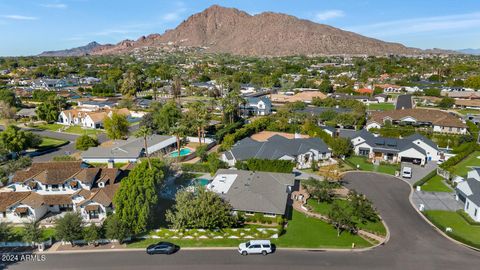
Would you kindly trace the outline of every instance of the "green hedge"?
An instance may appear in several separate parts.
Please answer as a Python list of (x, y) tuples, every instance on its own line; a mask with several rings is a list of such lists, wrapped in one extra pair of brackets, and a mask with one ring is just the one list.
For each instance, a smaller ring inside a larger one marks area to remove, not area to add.
[(416, 188), (417, 186), (421, 186), (425, 184), (426, 182), (432, 178), (437, 175), (437, 171), (435, 170), (431, 172), (425, 176), (421, 179), (414, 183), (413, 187)]
[(203, 172), (207, 173), (210, 172), (210, 168), (208, 164), (206, 163), (193, 163), (191, 164), (187, 163), (183, 163), (181, 166), (182, 171), (197, 172)]
[(480, 222), (477, 222), (472, 219), (466, 212), (461, 209), (456, 211), (469, 225), (476, 226), (480, 226)]
[(275, 172), (282, 173), (291, 173), (296, 164), (291, 161), (285, 160), (276, 160), (260, 159), (256, 159), (252, 158), (245, 161), (239, 161), (234, 165), (237, 169), (253, 171)]
[(223, 141), (221, 145), (220, 150), (226, 150), (231, 148), (235, 142), (252, 135), (258, 132), (265, 130), (267, 126), (271, 120), (269, 117), (261, 117), (263, 118), (258, 118), (254, 120), (250, 123), (245, 125), (241, 128), (237, 129), (234, 133), (228, 134), (224, 136)]
[(480, 149), (476, 142), (472, 142), (474, 143), (469, 143), (470, 147), (465, 147), (465, 150), (461, 152), (450, 158), (440, 165), (440, 167), (447, 170), (452, 167), (459, 163), (475, 151)]
[(454, 239), (467, 245), (472, 247), (479, 248), (480, 248), (480, 243), (475, 243), (470, 240), (455, 234), (454, 232), (446, 232), (446, 227), (441, 224), (437, 222), (432, 218), (429, 217), (428, 213), (424, 213), (424, 214), (436, 227), (444, 232), (449, 236)]

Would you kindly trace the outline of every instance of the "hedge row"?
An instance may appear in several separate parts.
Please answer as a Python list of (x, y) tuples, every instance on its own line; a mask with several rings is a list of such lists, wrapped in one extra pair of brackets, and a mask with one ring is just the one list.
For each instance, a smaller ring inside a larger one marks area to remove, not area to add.
[(469, 225), (476, 226), (480, 226), (480, 222), (477, 222), (472, 219), (466, 212), (461, 209), (456, 211)]
[(252, 158), (245, 161), (238, 161), (235, 165), (236, 168), (241, 170), (258, 171), (272, 172), (285, 173), (291, 173), (296, 164), (291, 161), (287, 160), (276, 160), (260, 159), (256, 159)]
[(210, 172), (210, 166), (206, 163), (193, 163), (191, 164), (187, 163), (183, 163), (181, 166), (182, 171), (197, 172), (203, 172), (207, 173)]
[(223, 141), (221, 145), (220, 150), (226, 150), (231, 148), (235, 142), (252, 135), (258, 132), (265, 130), (267, 126), (270, 121), (270, 118), (266, 117), (261, 117), (263, 118), (258, 118), (254, 120), (250, 123), (245, 125), (241, 128), (237, 129), (234, 133), (228, 134), (224, 136)]
[(475, 151), (479, 149), (479, 147), (474, 141), (473, 143), (469, 143), (470, 147), (465, 147), (465, 150), (448, 159), (448, 160), (441, 164), (440, 167), (447, 170), (452, 167), (459, 163)]
[(429, 180), (437, 175), (437, 171), (435, 170), (434, 170), (428, 174), (421, 179), (414, 183), (413, 187), (416, 188), (417, 186), (421, 186), (423, 185)]

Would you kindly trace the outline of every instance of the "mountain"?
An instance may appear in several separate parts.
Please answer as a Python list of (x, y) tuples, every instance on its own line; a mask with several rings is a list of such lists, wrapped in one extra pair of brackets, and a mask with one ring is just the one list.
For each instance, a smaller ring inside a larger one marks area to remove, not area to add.
[(458, 50), (458, 52), (466, 54), (476, 55), (480, 55), (480, 49), (476, 49), (468, 48), (466, 49), (464, 49)]
[(107, 45), (102, 45), (94, 41), (84, 46), (79, 47), (65, 50), (51, 51), (47, 51), (43, 52), (38, 56), (59, 56), (63, 57), (68, 56), (82, 56), (86, 55), (91, 54), (92, 50), (96, 48), (104, 46), (109, 46)]

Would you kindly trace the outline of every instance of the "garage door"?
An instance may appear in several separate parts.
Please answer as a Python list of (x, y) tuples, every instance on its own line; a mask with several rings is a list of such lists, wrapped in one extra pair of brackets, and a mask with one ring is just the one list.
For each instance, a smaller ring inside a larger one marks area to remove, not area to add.
[(416, 158), (402, 157), (401, 160), (401, 162), (407, 162), (415, 164), (419, 164), (421, 163), (421, 159)]

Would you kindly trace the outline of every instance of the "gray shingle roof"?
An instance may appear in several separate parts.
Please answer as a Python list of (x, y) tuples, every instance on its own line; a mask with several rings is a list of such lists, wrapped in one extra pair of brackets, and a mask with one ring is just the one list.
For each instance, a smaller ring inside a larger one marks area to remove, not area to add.
[(397, 97), (396, 108), (397, 110), (404, 109), (412, 109), (413, 107), (412, 95), (400, 95)]
[(262, 172), (257, 172), (238, 170), (221, 169), (217, 171), (216, 176), (224, 174), (235, 174), (237, 177), (227, 192), (219, 195), (230, 203), (235, 210), (277, 214), (284, 215), (286, 210), (288, 195), (288, 186), (294, 186), (294, 174)]
[(246, 138), (236, 143), (233, 147), (230, 152), (236, 160), (244, 160), (252, 158), (276, 160), (286, 155), (293, 157), (305, 153), (311, 149), (317, 150), (321, 153), (325, 153), (330, 152), (327, 145), (319, 138), (297, 139), (288, 139), (279, 135), (275, 135), (264, 142), (259, 142), (250, 138)]

